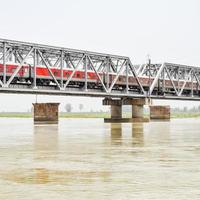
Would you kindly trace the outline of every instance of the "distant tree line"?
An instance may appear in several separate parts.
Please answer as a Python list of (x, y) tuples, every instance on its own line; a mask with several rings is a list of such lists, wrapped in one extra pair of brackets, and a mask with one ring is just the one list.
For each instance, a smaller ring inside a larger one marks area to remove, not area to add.
[(174, 112), (178, 113), (185, 112), (183, 113), (187, 112), (196, 113), (200, 113), (200, 105), (198, 106), (194, 106), (191, 108), (186, 107), (186, 106), (182, 108), (177, 107), (173, 108), (171, 108), (171, 111)]
[[(200, 105), (198, 106), (194, 106), (191, 108), (186, 107), (186, 106), (182, 108), (178, 107), (172, 108), (171, 106), (171, 112), (178, 113), (183, 113), (187, 112), (194, 113), (200, 113)], [(73, 107), (71, 103), (67, 103), (65, 106), (65, 110), (67, 113), (71, 113), (73, 111)], [(123, 112), (132, 112), (132, 110), (131, 106), (124, 106), (123, 108)], [(84, 106), (81, 102), (78, 106), (79, 112), (82, 112), (84, 108)], [(144, 113), (147, 113), (148, 112), (148, 108), (146, 108), (148, 107), (144, 108)], [(96, 112), (94, 111), (91, 108), (90, 112), (94, 112)], [(103, 112), (101, 109), (100, 111), (96, 111), (97, 112)]]
[[(68, 114), (69, 113), (73, 112), (73, 107), (71, 103), (67, 103), (65, 106), (65, 110)], [(78, 106), (78, 108), (79, 112), (83, 112), (84, 106), (81, 102)], [(91, 108), (89, 112), (92, 113), (101, 113), (106, 111), (101, 110), (101, 109), (97, 111), (95, 111)]]
[[(68, 113), (72, 112), (73, 108), (72, 104), (71, 103), (68, 103), (65, 105), (65, 109), (67, 113)], [(84, 105), (83, 104), (79, 104), (79, 110), (81, 113), (84, 107)]]

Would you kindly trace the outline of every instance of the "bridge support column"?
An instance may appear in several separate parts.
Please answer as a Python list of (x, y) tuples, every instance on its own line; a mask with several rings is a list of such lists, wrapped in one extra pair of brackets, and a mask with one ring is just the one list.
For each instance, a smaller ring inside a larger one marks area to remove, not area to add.
[[(104, 122), (112, 123), (116, 123), (141, 122), (148, 122), (149, 120), (148, 118), (144, 118), (143, 113), (143, 107), (146, 103), (146, 99), (109, 99), (105, 98), (103, 101), (103, 105), (110, 105), (111, 107), (111, 118), (106, 118), (105, 117)], [(132, 118), (123, 118), (122, 115), (122, 106), (124, 105), (132, 105)]]
[(34, 111), (34, 123), (37, 124), (58, 124), (58, 111), (59, 103), (35, 103), (34, 105), (33, 103)]
[(141, 99), (143, 98), (139, 99), (132, 99), (128, 101), (130, 102), (126, 102), (130, 105), (132, 105), (132, 121), (135, 122), (149, 122), (149, 118), (145, 118), (144, 115), (144, 105), (147, 104), (147, 100), (145, 98)]
[(150, 106), (150, 119), (155, 120), (170, 120), (170, 106)]
[(111, 105), (111, 118), (116, 119), (121, 119), (122, 117), (122, 106), (120, 105)]
[(105, 117), (104, 122), (113, 123), (117, 123), (124, 122), (125, 119), (122, 118), (122, 100), (120, 99), (111, 99), (105, 98), (103, 101), (103, 105), (110, 105), (111, 107), (111, 118), (106, 118)]

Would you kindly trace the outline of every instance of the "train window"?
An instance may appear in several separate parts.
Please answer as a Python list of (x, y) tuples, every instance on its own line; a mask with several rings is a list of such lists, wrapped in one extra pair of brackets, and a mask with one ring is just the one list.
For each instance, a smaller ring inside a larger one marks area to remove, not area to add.
[(66, 73), (66, 77), (69, 77), (71, 75), (68, 73)]
[(58, 72), (54, 72), (54, 76), (58, 76)]
[(93, 76), (93, 79), (96, 79), (97, 77), (97, 75), (95, 73)]
[(10, 69), (8, 68), (7, 67), (6, 72), (10, 73), (14, 73), (16, 69), (17, 68), (12, 68)]
[[(87, 73), (87, 79), (90, 79), (90, 77)], [(85, 78), (85, 74), (84, 75), (83, 73), (82, 78)]]
[(81, 77), (80, 74), (77, 74), (77, 78), (80, 78)]
[(118, 80), (121, 81), (121, 77), (120, 76)]

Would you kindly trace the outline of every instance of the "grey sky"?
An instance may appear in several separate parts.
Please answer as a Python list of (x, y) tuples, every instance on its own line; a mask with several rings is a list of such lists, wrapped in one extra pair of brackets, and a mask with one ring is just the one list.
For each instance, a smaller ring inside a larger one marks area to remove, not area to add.
[[(95, 0), (58, 0), (54, 1), (50, 0), (26, 0), (8, 1), (0, 0), (1, 8), (0, 16), (2, 20), (0, 26), (0, 37), (4, 38), (68, 47), (129, 56), (133, 63), (142, 63), (146, 62), (146, 55), (150, 54), (153, 62), (163, 62), (163, 61), (200, 66), (200, 42), (199, 38), (200, 32), (200, 1), (196, 0), (103, 0), (99, 1)], [(0, 110), (26, 110), (30, 108), (31, 102), (35, 101), (35, 97), (27, 95), (0, 95)], [(68, 102), (71, 100), (77, 104), (84, 101), (89, 111), (93, 107), (101, 108), (101, 100), (69, 97), (44, 97), (40, 96), (38, 101), (59, 101), (63, 103)], [(182, 101), (179, 105), (183, 105)]]

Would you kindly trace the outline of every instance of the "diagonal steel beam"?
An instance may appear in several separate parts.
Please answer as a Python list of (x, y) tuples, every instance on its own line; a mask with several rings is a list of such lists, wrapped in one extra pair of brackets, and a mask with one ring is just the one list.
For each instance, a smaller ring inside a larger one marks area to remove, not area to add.
[(23, 56), (16, 50), (15, 49), (15, 54), (14, 54), (16, 62), (18, 61), (19, 63), (22, 62), (23, 58)]
[(113, 62), (111, 58), (110, 59), (110, 65), (113, 71), (113, 72), (117, 73), (117, 67)]
[[(57, 66), (58, 64), (61, 60), (62, 55), (60, 56), (56, 59), (56, 60), (53, 65), (55, 67), (59, 67)], [(63, 64), (64, 64), (64, 63), (63, 62)]]
[[(147, 65), (148, 64), (144, 64), (143, 68), (140, 74), (142, 76), (145, 72)], [(139, 75), (139, 74), (138, 73), (138, 75)]]
[(148, 91), (150, 97), (150, 95), (151, 95), (154, 89), (155, 85), (156, 85), (161, 74), (165, 66), (165, 63), (163, 63), (159, 69), (156, 76), (153, 81), (149, 89), (149, 93)]
[(7, 88), (9, 86), (12, 81), (19, 71), (23, 65), (26, 60), (32, 52), (34, 49), (34, 47), (31, 47), (30, 51), (28, 53), (23, 59), (16, 69), (15, 71), (9, 79), (5, 85)]
[[(179, 96), (181, 96), (186, 84), (189, 80), (185, 79), (180, 91), (178, 95)], [(191, 74), (192, 70), (193, 69), (191, 69), (188, 74), (188, 78), (187, 76), (188, 79)]]
[(88, 55), (88, 59), (91, 65), (99, 79), (105, 91), (108, 93), (108, 91), (101, 78), (98, 72), (94, 66), (94, 65), (90, 57)]
[(48, 57), (48, 55), (43, 55), (44, 58), (48, 65), (49, 66), (53, 66), (51, 62)]
[(80, 64), (83, 60), (85, 57), (85, 55), (83, 55), (81, 59), (79, 61), (75, 67), (73, 63), (73, 62), (70, 61), (72, 65), (74, 68), (73, 72), (72, 72), (67, 80), (67, 81), (64, 86), (64, 90), (65, 89), (71, 80), (78, 68)]
[(158, 70), (158, 68), (157, 70), (156, 64), (154, 65), (153, 65), (157, 74)]
[(144, 65), (145, 64), (141, 64), (137, 70), (136, 71), (138, 76), (139, 74), (139, 73), (143, 67)]
[[(65, 60), (68, 67), (69, 66), (71, 68), (75, 69), (76, 67), (73, 63), (72, 59), (71, 59), (69, 55)], [(71, 66), (69, 64), (70, 62)], [(69, 62), (69, 63), (68, 64), (68, 62)]]
[(3, 88), (4, 85), (2, 81), (0, 79), (0, 84)]
[(128, 59), (127, 63), (128, 61), (128, 65), (133, 75), (134, 76), (135, 76), (137, 82), (143, 94), (145, 94), (145, 93), (144, 89), (139, 80), (135, 69), (131, 62), (130, 63), (130, 59)]
[(194, 71), (194, 75), (197, 82), (200, 87), (200, 81), (195, 72)]
[[(14, 52), (15, 51), (11, 49), (13, 48), (9, 48), (6, 52), (6, 58), (7, 60), (10, 55), (10, 53)], [(0, 60), (2, 60), (4, 55), (4, 52), (2, 56), (1, 54)]]
[(105, 60), (103, 60), (97, 70), (98, 72), (102, 72), (104, 70), (105, 66)]
[(179, 95), (175, 85), (173, 81), (171, 76), (170, 75), (169, 71), (168, 70), (166, 66), (165, 68), (166, 72), (170, 80), (175, 91), (177, 96)]
[(118, 78), (120, 74), (124, 68), (124, 67), (127, 62), (126, 60), (125, 60), (121, 67), (119, 71), (112, 82), (112, 83), (109, 89), (108, 90), (110, 93), (115, 84), (118, 79)]
[(39, 55), (47, 68), (49, 72), (56, 84), (59, 88), (60, 90), (61, 88), (61, 87), (54, 75), (50, 68), (52, 66), (49, 66), (47, 62), (43, 56), (40, 50), (37, 50)]

